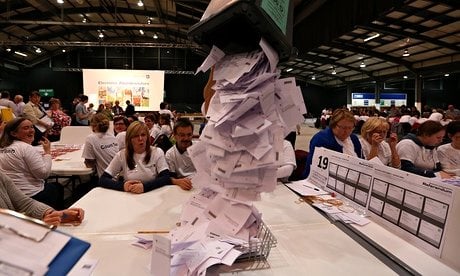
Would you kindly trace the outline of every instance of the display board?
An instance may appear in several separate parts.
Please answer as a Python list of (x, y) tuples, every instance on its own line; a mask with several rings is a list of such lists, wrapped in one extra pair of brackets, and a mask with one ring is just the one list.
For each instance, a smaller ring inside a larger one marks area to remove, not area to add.
[(89, 97), (89, 103), (93, 103), (97, 108), (97, 105), (107, 102), (114, 102), (118, 100), (124, 109), (126, 106), (125, 101), (128, 100), (135, 106), (136, 111), (149, 111), (158, 110), (160, 104), (164, 98), (164, 71), (124, 70), (94, 69), (83, 69), (83, 82), (84, 94)]
[(380, 93), (380, 101), (376, 102), (374, 93), (352, 93), (352, 106), (356, 106), (363, 107), (371, 106), (388, 107), (392, 105), (396, 106), (407, 105), (407, 94), (403, 93)]
[(327, 191), (334, 192), (340, 198), (344, 199), (357, 208), (365, 210), (372, 220), (432, 255), (440, 257), (445, 243), (449, 219), (454, 221), (459, 211), (452, 208), (457, 187), (443, 183), (439, 179), (422, 177), (397, 169), (322, 148), (315, 148), (309, 181), (321, 187)]

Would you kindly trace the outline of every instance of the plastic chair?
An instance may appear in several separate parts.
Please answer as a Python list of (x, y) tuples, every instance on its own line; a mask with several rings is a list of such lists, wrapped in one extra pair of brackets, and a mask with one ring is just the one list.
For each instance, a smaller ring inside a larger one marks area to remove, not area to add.
[(84, 144), (85, 140), (88, 135), (92, 133), (91, 127), (87, 126), (67, 126), (63, 128), (62, 127), (60, 141), (59, 139), (58, 143), (63, 144)]

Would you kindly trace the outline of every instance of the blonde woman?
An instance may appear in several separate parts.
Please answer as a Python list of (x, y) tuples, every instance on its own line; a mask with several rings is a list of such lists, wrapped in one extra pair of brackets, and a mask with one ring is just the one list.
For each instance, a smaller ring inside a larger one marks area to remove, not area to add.
[(377, 156), (381, 162), (385, 165), (391, 166), (395, 168), (400, 168), (401, 164), (399, 156), (396, 149), (396, 146), (398, 142), (397, 135), (396, 133), (391, 133), (387, 141), (385, 141), (389, 130), (389, 125), (385, 119), (377, 117), (371, 117), (364, 123), (361, 129), (361, 133), (360, 142), (362, 146), (363, 152), (364, 157), (369, 160)]
[[(171, 181), (168, 166), (163, 151), (159, 148), (150, 146), (149, 136), (149, 131), (146, 125), (138, 120), (130, 124), (126, 132), (126, 138), (125, 140), (126, 148), (118, 152), (112, 160), (100, 179), (99, 184), (101, 187), (134, 193), (144, 193), (163, 186), (171, 184)], [(113, 180), (116, 175), (120, 175), (122, 179)]]

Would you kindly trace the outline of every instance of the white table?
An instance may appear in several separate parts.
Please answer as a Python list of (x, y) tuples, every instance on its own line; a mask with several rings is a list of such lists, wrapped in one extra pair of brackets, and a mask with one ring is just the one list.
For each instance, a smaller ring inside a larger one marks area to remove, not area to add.
[[(263, 195), (263, 199), (255, 204), (263, 216), (264, 221), (278, 240), (277, 246), (273, 248), (266, 264), (267, 268), (262, 270), (246, 270), (239, 272), (245, 275), (294, 275), (339, 273), (343, 275), (371, 274), (376, 275), (396, 275), (393, 271), (362, 247), (333, 225), (328, 220), (307, 204), (296, 204), (297, 197), (283, 185), (279, 185), (273, 193)], [(129, 245), (134, 239), (134, 235), (138, 230), (153, 229), (172, 229), (178, 220), (182, 205), (192, 194), (175, 186), (167, 186), (147, 193), (138, 195), (99, 188), (94, 189), (73, 205), (86, 209), (86, 219), (80, 226), (60, 229), (87, 241), (93, 244), (84, 258), (100, 260), (93, 275), (149, 275), (150, 251)], [(236, 271), (249, 263), (242, 263), (229, 268)], [(218, 266), (217, 273), (224, 273), (229, 270), (223, 266)], [(76, 267), (85, 262), (83, 258)]]

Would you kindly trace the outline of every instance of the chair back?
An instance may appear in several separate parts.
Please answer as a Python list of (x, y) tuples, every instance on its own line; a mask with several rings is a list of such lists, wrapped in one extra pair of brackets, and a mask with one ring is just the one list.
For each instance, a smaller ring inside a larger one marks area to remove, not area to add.
[(64, 144), (84, 144), (85, 140), (88, 135), (92, 133), (91, 127), (87, 126), (67, 126), (62, 128), (59, 143)]

